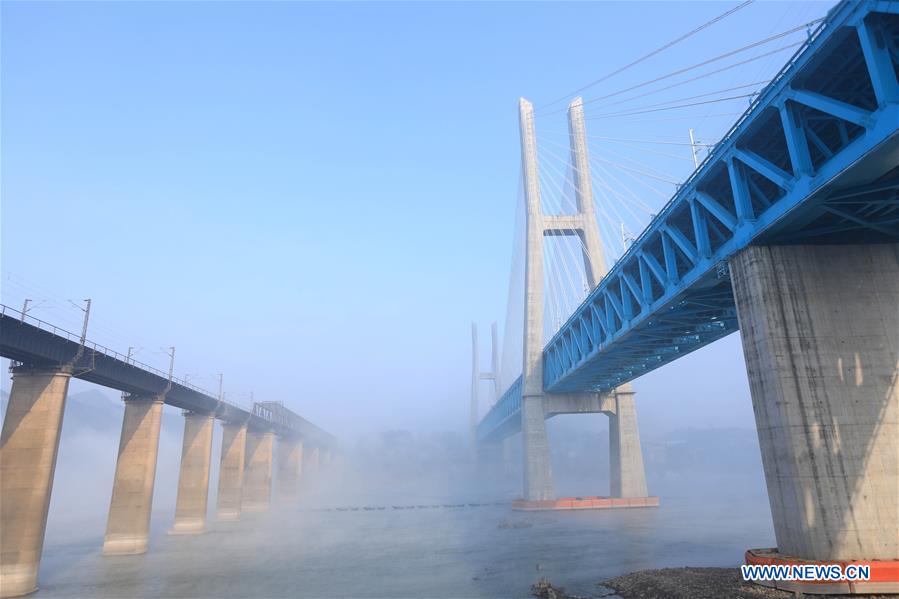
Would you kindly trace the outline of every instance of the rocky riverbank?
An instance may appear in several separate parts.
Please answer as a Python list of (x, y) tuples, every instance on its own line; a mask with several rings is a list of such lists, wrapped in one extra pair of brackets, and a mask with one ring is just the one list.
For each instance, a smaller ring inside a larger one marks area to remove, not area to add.
[[(603, 598), (642, 599), (793, 599), (797, 596), (792, 593), (743, 582), (739, 568), (696, 568), (688, 567), (638, 571), (602, 582), (597, 585), (597, 591), (592, 597)], [(548, 580), (539, 580), (531, 589), (533, 595), (541, 599), (586, 599), (588, 598), (565, 594), (564, 588), (553, 586)], [(868, 596), (868, 599), (886, 598), (887, 596)]]

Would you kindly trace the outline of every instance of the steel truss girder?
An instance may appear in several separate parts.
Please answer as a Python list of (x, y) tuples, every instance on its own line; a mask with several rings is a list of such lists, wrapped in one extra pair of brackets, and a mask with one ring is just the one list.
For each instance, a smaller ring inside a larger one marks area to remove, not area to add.
[[(844, 1), (832, 11), (814, 39), (781, 72), (633, 244), (548, 343), (544, 351), (544, 390), (553, 393), (610, 390), (738, 329), (731, 288), (722, 265), (739, 250), (760, 239), (808, 241), (815, 233), (840, 232), (862, 229), (899, 239), (895, 180), (876, 180), (847, 191), (829, 189), (837, 178), (884, 146), (899, 146), (899, 90), (889, 41), (899, 33), (885, 31), (886, 23), (877, 13), (894, 12), (895, 4), (866, 0), (859, 2)], [(878, 106), (871, 111), (795, 83), (827, 61), (840, 36), (848, 29), (856, 37)], [(516, 430), (515, 419), (520, 417), (521, 386), (519, 381), (512, 385), (482, 420), (478, 430), (481, 439)], [(825, 144), (800, 112), (812, 108), (840, 132), (840, 147), (820, 151), (824, 160), (813, 166), (809, 147)], [(750, 146), (755, 137), (784, 140), (788, 170)], [(716, 197), (708, 192), (708, 182), (723, 166), (730, 185), (730, 197)], [(814, 221), (825, 214), (840, 221), (815, 229)], [(773, 187), (766, 192), (753, 177), (760, 177)], [(849, 126), (862, 129), (850, 139)], [(774, 109), (778, 118), (766, 118)]]

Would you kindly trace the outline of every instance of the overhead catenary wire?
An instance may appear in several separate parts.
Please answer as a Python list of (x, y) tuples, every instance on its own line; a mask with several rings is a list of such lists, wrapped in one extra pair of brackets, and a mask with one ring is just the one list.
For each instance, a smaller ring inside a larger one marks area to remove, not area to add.
[[(751, 83), (733, 86), (693, 95), (664, 101), (640, 107), (628, 109), (629, 110), (634, 110), (642, 108), (650, 108), (707, 97), (717, 95), (736, 90), (750, 88), (756, 88), (756, 92), (760, 90), (759, 86), (767, 85), (771, 80), (760, 80)], [(641, 94), (613, 102), (599, 106), (603, 108), (624, 104), (628, 102), (664, 91), (694, 80), (692, 79)], [(795, 47), (798, 43), (784, 47), (787, 48)]]
[(618, 117), (619, 116), (627, 116), (638, 115), (697, 106), (730, 101), (737, 99), (749, 98), (756, 97), (756, 93), (744, 94), (722, 98), (696, 102), (643, 110), (626, 111), (622, 112), (602, 114), (586, 117), (585, 118), (589, 120), (595, 120)]
[[(676, 82), (666, 86), (654, 89), (649, 92), (628, 98), (626, 101), (665, 91), (717, 75), (776, 54), (803, 45), (805, 41), (801, 41), (782, 46), (774, 49), (728, 65)], [(591, 106), (591, 109), (601, 108), (618, 105), (625, 101), (617, 101), (603, 104), (596, 106)], [(592, 103), (611, 96), (596, 98), (584, 102), (585, 104)]]
[[(685, 113), (667, 118), (649, 119), (640, 115), (634, 115), (615, 117), (617, 119), (625, 119), (635, 117), (639, 117), (639, 123), (642, 124), (650, 123), (673, 122), (678, 121), (682, 122), (688, 119), (693, 120), (697, 118), (696, 114)], [(703, 119), (715, 117), (738, 117), (745, 113), (742, 112), (725, 112), (721, 113), (714, 113), (701, 115)]]
[(624, 138), (619, 138), (603, 136), (595, 136), (587, 135), (587, 139), (595, 139), (607, 141), (627, 143), (640, 144), (672, 145), (681, 146), (688, 146), (711, 147), (716, 144), (697, 143), (695, 145), (688, 142), (682, 142), (670, 140), (655, 140)]
[(755, 0), (746, 0), (737, 6), (732, 8), (674, 39), (648, 53), (577, 89), (539, 107), (538, 112), (542, 110), (607, 80), (653, 57), (700, 32), (751, 4)]
[[(824, 18), (819, 18), (751, 43), (702, 61), (641, 82), (603, 95), (583, 100), (583, 104), (586, 105), (610, 98), (663, 81), (727, 58), (806, 29), (811, 25), (821, 22)], [(712, 71), (687, 81), (703, 78), (778, 52), (805, 43), (804, 41), (790, 44), (769, 52), (761, 54), (744, 61), (738, 62), (723, 68)], [(552, 114), (565, 111), (566, 107), (543, 114)]]
[(611, 142), (623, 145), (628, 148), (639, 149), (643, 153), (649, 153), (679, 160), (689, 161), (693, 160), (689, 157), (653, 149), (639, 147), (638, 145), (626, 142)]
[[(758, 65), (754, 79), (761, 77), (763, 74), (771, 76), (772, 71), (772, 66), (776, 59), (773, 55)], [(780, 14), (775, 23), (773, 23), (768, 32), (769, 33), (779, 30), (783, 27), (784, 18), (788, 12), (792, 12), (792, 6)], [(704, 114), (696, 123), (696, 127), (701, 127), (712, 115), (708, 114)], [(804, 9), (802, 15), (797, 18), (800, 20), (808, 21), (809, 17), (805, 15)], [(735, 78), (730, 79), (733, 82)]]

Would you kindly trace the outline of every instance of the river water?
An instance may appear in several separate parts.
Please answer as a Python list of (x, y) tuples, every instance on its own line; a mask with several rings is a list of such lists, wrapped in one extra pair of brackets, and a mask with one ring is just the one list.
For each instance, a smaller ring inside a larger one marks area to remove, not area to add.
[[(470, 493), (427, 490), (383, 489), (359, 503), (335, 493), (308, 493), (300, 503), (259, 515), (246, 515), (239, 523), (210, 523), (210, 531), (200, 536), (167, 536), (170, 517), (155, 515), (150, 551), (144, 556), (101, 558), (102, 527), (91, 527), (89, 533), (75, 530), (48, 531), (37, 598), (74, 597), (528, 597), (531, 584), (542, 576), (576, 594), (592, 597), (602, 593), (598, 581), (640, 569), (676, 566), (733, 566), (740, 563), (746, 548), (774, 545), (767, 501), (758, 480), (735, 476), (730, 479), (708, 480), (700, 487), (684, 481), (655, 485), (663, 490), (660, 508), (531, 513), (513, 512), (502, 496), (498, 506)], [(386, 509), (363, 510), (364, 505)]]

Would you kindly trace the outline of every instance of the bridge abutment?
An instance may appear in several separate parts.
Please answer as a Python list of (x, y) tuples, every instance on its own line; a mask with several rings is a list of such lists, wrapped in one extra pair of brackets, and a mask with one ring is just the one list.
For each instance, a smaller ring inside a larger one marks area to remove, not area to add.
[(246, 423), (222, 422), (222, 447), (220, 461), (217, 501), (217, 521), (235, 521), (240, 520), (247, 438), (247, 427)]
[(114, 481), (105, 537), (102, 551), (104, 555), (129, 555), (145, 553), (148, 546), (150, 523), (163, 405), (163, 395), (151, 396), (127, 396), (124, 402), (125, 407)]
[(899, 245), (893, 244), (871, 245), (747, 247), (730, 260), (732, 279), (778, 550), (783, 555), (815, 560), (899, 559), (899, 379)]
[(277, 486), (277, 499), (284, 501), (296, 499), (302, 463), (302, 459), (304, 448), (302, 442), (298, 439), (280, 437), (277, 446), (278, 456), (277, 463), (278, 467)]
[(71, 373), (65, 369), (46, 370), (27, 366), (13, 368), (13, 381), (0, 440), (0, 559), (0, 597), (14, 597), (34, 592), (37, 588), (37, 576), (41, 557), (67, 391)]
[(175, 519), (172, 534), (198, 534), (205, 531), (206, 525), (214, 416), (210, 414), (191, 412), (185, 412), (185, 422)]
[(246, 462), (244, 474), (244, 484), (242, 500), (242, 512), (263, 512), (269, 510), (271, 498), (272, 466), (274, 433), (269, 431), (248, 431), (246, 437)]

